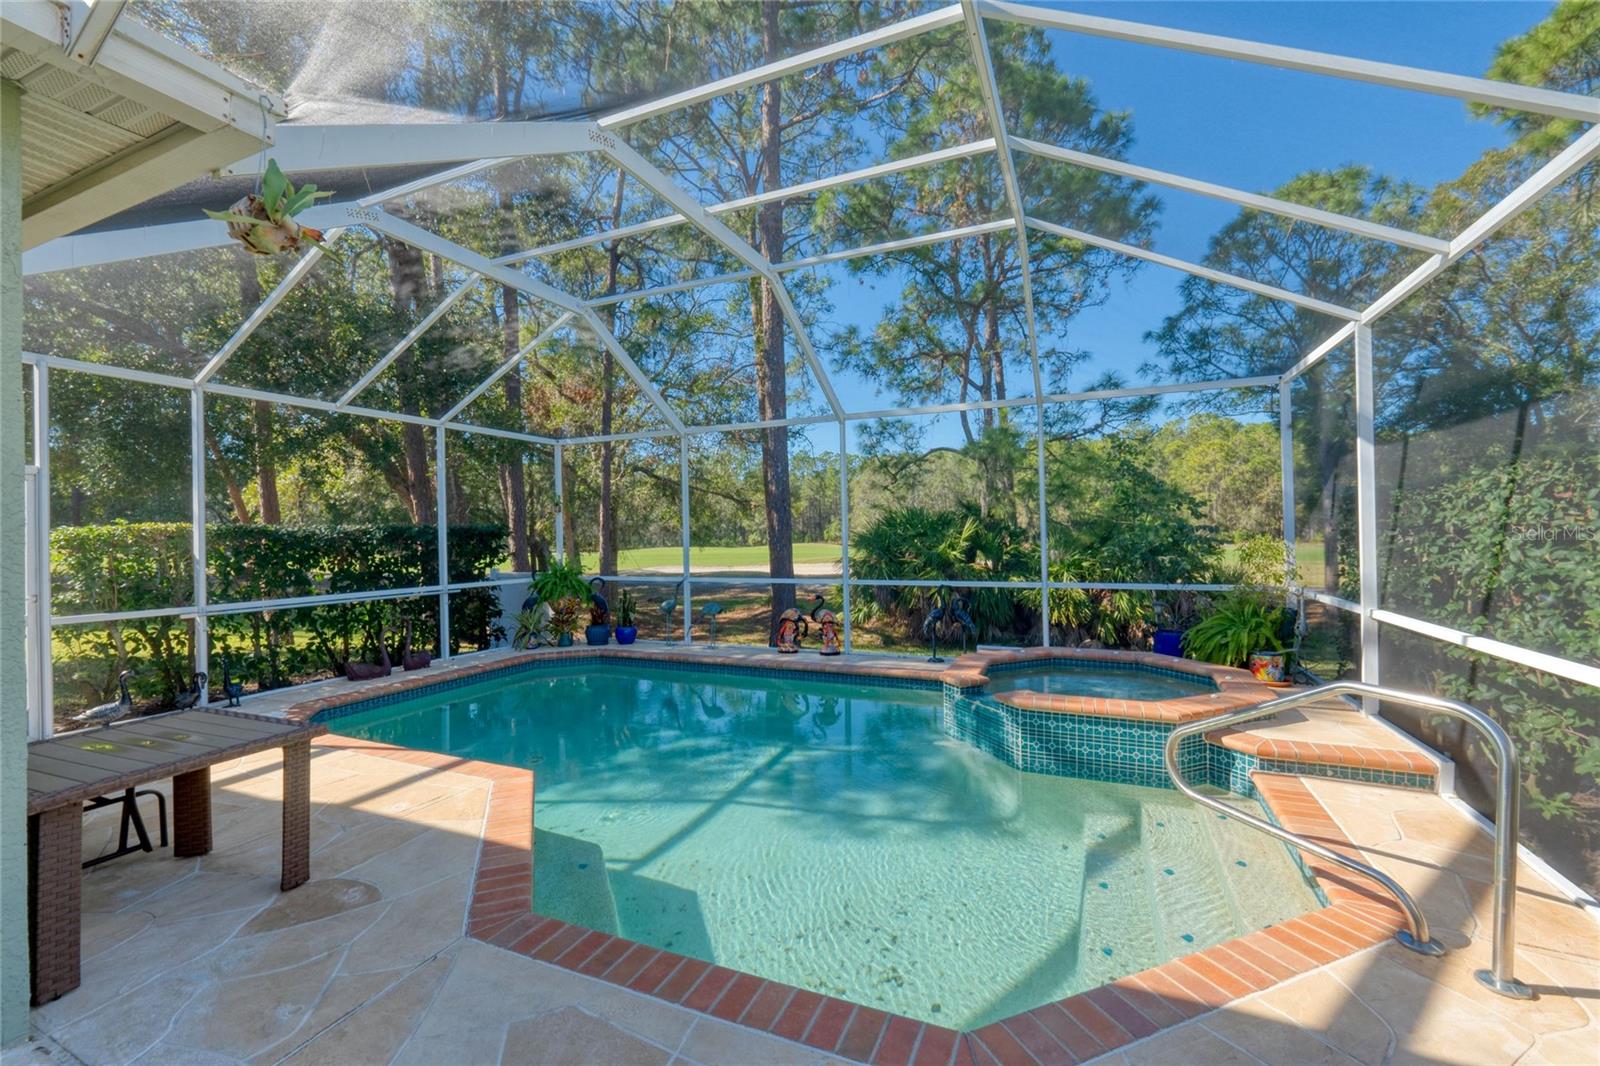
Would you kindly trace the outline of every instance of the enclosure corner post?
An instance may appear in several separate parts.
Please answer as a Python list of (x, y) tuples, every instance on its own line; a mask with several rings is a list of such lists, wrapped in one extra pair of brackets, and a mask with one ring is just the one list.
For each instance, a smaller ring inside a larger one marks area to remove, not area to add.
[[(193, 647), (194, 671), (209, 676), (208, 580), (207, 563), (208, 557), (206, 524), (205, 427), (205, 393), (199, 385), (190, 388), (191, 538), (192, 593), (194, 610)], [(199, 706), (209, 704), (209, 684), (200, 684), (199, 689)]]
[(51, 517), (50, 492), (50, 367), (42, 361), (34, 365), (33, 424), (33, 458), (35, 471), (32, 484), (31, 543), (32, 553), (25, 564), (34, 583), (31, 627), (28, 637), (34, 643), (30, 662), (38, 675), (32, 679), (36, 704), (30, 724), (30, 739), (43, 739), (54, 733), (53, 692), (52, 591), (50, 581), (50, 539)]
[(842, 646), (845, 653), (849, 653), (853, 650), (852, 595), (850, 575), (850, 528), (848, 475), (849, 471), (847, 422), (842, 417), (839, 421), (839, 486), (840, 502)]
[(1046, 485), (1046, 444), (1045, 405), (1041, 402), (1036, 405), (1037, 417), (1036, 436), (1037, 456), (1038, 520), (1039, 525), (1041, 634), (1042, 647), (1051, 647), (1051, 615), (1050, 560), (1048, 526), (1048, 505)]
[(1296, 555), (1297, 536), (1295, 506), (1294, 458), (1293, 449), (1292, 379), (1285, 377), (1279, 384), (1278, 390), (1280, 449), (1281, 511), (1281, 528), (1285, 554), (1285, 583), (1291, 588), (1299, 584)]
[[(1378, 571), (1375, 439), (1375, 392), (1373, 376), (1373, 334), (1369, 324), (1356, 326), (1354, 341), (1357, 483), (1358, 560), (1359, 579), (1361, 660), (1360, 680), (1373, 685), (1381, 684), (1378, 622), (1373, 613), (1378, 609), (1379, 579)], [(1378, 714), (1378, 700), (1365, 696), (1362, 701), (1365, 714)]]
[(562, 443), (558, 440), (553, 446), (554, 536), (554, 553), (557, 561), (565, 561), (565, 495), (563, 471), (564, 451)]
[(10, 1046), (28, 1036), (29, 994), (26, 783), (27, 735), (24, 629), (25, 594), (23, 553), (10, 549), (22, 542), (24, 501), (21, 374), (22, 321), (21, 228), (21, 88), (16, 82), (0, 79), (0, 540), (8, 549), (0, 552), (0, 816), (0, 1002), (0, 1046)]
[(688, 434), (679, 434), (680, 511), (680, 523), (682, 558), (682, 638), (685, 643), (692, 643), (692, 603), (690, 499), (689, 495)]
[(444, 659), (450, 657), (450, 582), (448, 562), (448, 531), (447, 508), (448, 504), (447, 451), (447, 430), (442, 423), (435, 427), (436, 528), (439, 610), (439, 658)]

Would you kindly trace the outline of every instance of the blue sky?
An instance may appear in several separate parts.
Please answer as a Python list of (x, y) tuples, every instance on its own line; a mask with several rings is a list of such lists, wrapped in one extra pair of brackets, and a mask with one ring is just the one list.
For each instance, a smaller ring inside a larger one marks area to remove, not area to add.
[[(1470, 117), (1465, 104), (1452, 99), (1064, 33), (1049, 35), (1058, 65), (1089, 80), (1103, 107), (1131, 110), (1136, 140), (1128, 155), (1136, 163), (1253, 191), (1268, 191), (1302, 171), (1359, 161), (1392, 176), (1428, 185), (1456, 177), (1487, 149), (1505, 142), (1496, 125)], [(1530, 28), (1550, 12), (1550, 4), (1495, 2), (1258, 2), (1149, 2), (1061, 4), (1070, 10), (1479, 76), (1485, 74), (1499, 43)], [(1153, 352), (1142, 336), (1178, 307), (1177, 284), (1184, 275), (1148, 265), (1128, 284), (1119, 284), (1106, 304), (1075, 319), (1067, 342), (1094, 355), (1069, 384), (1078, 388), (1108, 369), (1136, 381), (1136, 367)], [(1208, 236), (1234, 215), (1228, 205), (1198, 197), (1170, 194), (1153, 244), (1162, 252), (1193, 260), (1202, 258)], [(834, 321), (871, 328), (880, 302), (863, 292), (836, 291)], [(837, 373), (833, 378), (847, 407), (858, 410), (889, 404), (867, 383)], [(887, 278), (877, 283), (879, 298), (891, 298), (899, 286)]]

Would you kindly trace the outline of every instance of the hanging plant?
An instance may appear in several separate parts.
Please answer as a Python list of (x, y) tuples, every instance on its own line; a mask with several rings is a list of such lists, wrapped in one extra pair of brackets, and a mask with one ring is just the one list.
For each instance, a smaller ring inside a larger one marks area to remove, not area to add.
[(282, 172), (275, 160), (270, 160), (267, 165), (258, 190), (238, 200), (225, 211), (205, 210), (208, 217), (228, 223), (228, 233), (256, 255), (273, 255), (297, 251), (303, 243), (314, 245), (326, 253), (330, 250), (322, 243), (323, 231), (298, 224), (293, 217), (318, 200), (335, 195), (330, 191), (319, 191), (315, 183), (306, 183), (297, 189)]

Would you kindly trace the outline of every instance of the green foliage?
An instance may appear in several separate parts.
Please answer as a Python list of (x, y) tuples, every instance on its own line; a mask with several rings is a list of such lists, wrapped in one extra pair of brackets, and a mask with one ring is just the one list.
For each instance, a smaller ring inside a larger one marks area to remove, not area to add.
[(583, 577), (581, 565), (564, 560), (553, 560), (545, 570), (534, 576), (532, 588), (542, 602), (552, 603), (572, 597), (581, 603), (588, 600), (590, 590)]
[(1183, 646), (1186, 655), (1197, 660), (1235, 667), (1243, 666), (1254, 651), (1281, 651), (1283, 646), (1276, 636), (1283, 621), (1283, 609), (1271, 603), (1260, 595), (1246, 590), (1237, 590), (1222, 597), (1210, 612), (1184, 633)]
[[(1037, 580), (1038, 547), (1021, 527), (992, 515), (985, 518), (973, 502), (947, 510), (931, 511), (914, 507), (892, 508), (851, 539), (852, 568), (860, 577), (920, 580)], [(854, 597), (855, 619), (864, 622), (886, 612), (905, 623), (910, 632), (919, 633), (922, 619), (933, 605), (934, 588), (876, 587), (871, 594)], [(969, 589), (970, 612), (982, 641), (1027, 628), (1027, 615), (1019, 615), (1020, 594), (1001, 589)]]
[(511, 641), (513, 647), (519, 650), (535, 648), (550, 641), (545, 627), (547, 620), (545, 611), (539, 607), (522, 609), (516, 616), (514, 632)]
[(550, 603), (550, 615), (548, 625), (550, 632), (557, 637), (570, 636), (577, 631), (582, 610), (582, 599), (573, 596), (556, 599)]
[(631, 591), (624, 587), (619, 592), (615, 600), (615, 609), (617, 625), (624, 628), (633, 627), (637, 608), (637, 602)]
[[(435, 526), (300, 528), (215, 524), (207, 527), (209, 601), (213, 604), (423, 586), (438, 581)], [(374, 656), (380, 628), (412, 619), (419, 637), (438, 632), (437, 596), (390, 602), (361, 602), (214, 615), (209, 621), (213, 657), (229, 650), (237, 676), (262, 688), (274, 688), (325, 673), (339, 673), (345, 660)], [(53, 606), (60, 613), (137, 611), (192, 603), (188, 523), (121, 523), (56, 527), (51, 536)], [(132, 688), (142, 704), (164, 706), (188, 684), (192, 663), (192, 621), (167, 616), (57, 630), (56, 703), (68, 711), (110, 699), (118, 671), (135, 666)], [(448, 530), (453, 582), (482, 579), (503, 554), (504, 529), (491, 526), (453, 526)], [(496, 636), (499, 597), (493, 588), (452, 593), (451, 648), (488, 646)]]

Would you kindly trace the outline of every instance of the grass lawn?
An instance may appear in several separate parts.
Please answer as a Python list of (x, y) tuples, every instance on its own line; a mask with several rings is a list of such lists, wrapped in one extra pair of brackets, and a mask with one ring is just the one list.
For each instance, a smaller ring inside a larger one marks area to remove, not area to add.
[[(692, 549), (691, 560), (694, 566), (765, 570), (768, 564), (768, 548), (764, 545), (748, 546), (697, 546)], [(618, 570), (624, 573), (636, 570), (667, 568), (681, 569), (682, 553), (681, 545), (624, 550), (618, 554)], [(793, 546), (794, 561), (798, 564), (838, 562), (841, 553), (840, 545), (821, 542), (795, 542)], [(598, 572), (598, 552), (583, 552), (582, 565), (586, 573)]]

